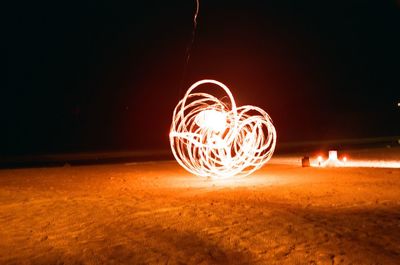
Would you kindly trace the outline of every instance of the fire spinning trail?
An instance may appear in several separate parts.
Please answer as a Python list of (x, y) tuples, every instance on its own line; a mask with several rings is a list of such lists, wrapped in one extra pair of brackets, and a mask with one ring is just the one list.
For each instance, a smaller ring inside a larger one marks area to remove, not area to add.
[[(191, 173), (203, 177), (210, 177), (220, 179), (235, 176), (246, 176), (258, 169), (270, 159), (274, 151), (276, 142), (276, 131), (268, 114), (263, 110), (255, 106), (248, 105), (237, 107), (234, 98), (227, 86), (215, 80), (200, 80), (192, 85), (177, 105), (174, 111), (170, 133), (170, 144), (174, 155), (179, 164)], [(216, 85), (229, 96), (221, 100), (210, 94), (203, 92), (192, 92), (205, 84)]]

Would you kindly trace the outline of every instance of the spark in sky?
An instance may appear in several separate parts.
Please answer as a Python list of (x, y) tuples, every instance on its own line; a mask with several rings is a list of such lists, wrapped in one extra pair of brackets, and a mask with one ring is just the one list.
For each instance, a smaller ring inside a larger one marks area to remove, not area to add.
[(198, 22), (197, 21), (198, 16), (200, 8), (200, 0), (196, 0), (196, 7), (193, 18), (193, 27), (191, 40), (186, 49), (186, 54), (185, 52), (186, 58), (186, 60), (183, 68), (183, 72), (181, 80), (181, 84), (179, 87), (179, 97), (181, 94), (181, 92), (186, 74), (187, 68), (190, 60), (192, 48), (194, 43), (196, 32)]
[(193, 18), (193, 23), (192, 38), (190, 44), (187, 49), (186, 64), (188, 64), (190, 59), (191, 51), (195, 38), (197, 26), (197, 19), (199, 12), (200, 4), (200, 0), (196, 0), (196, 7), (195, 12)]

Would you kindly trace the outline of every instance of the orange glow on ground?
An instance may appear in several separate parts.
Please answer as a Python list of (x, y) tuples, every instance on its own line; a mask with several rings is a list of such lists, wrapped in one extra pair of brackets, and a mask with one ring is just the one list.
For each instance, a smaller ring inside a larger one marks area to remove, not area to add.
[[(215, 179), (199, 178), (187, 172), (174, 161), (159, 161), (140, 163), (0, 170), (0, 264), (94, 264), (274, 264), (330, 264), (334, 263), (353, 264), (398, 264), (400, 240), (399, 220), (400, 186), (400, 169), (346, 168), (301, 168), (301, 155), (274, 156), (263, 168), (246, 178)], [(351, 153), (349, 160), (360, 158), (365, 160), (380, 159), (398, 159), (400, 150), (372, 150), (368, 155)]]

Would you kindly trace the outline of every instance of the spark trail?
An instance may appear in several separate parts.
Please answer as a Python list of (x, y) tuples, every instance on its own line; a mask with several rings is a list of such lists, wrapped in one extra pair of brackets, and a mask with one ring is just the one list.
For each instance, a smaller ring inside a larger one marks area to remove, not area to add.
[[(251, 105), (237, 106), (230, 89), (222, 83), (215, 80), (204, 79), (194, 83), (188, 90), (183, 98), (177, 105), (174, 111), (170, 132), (170, 143), (173, 154), (179, 164), (188, 171), (198, 176), (222, 179), (237, 176), (247, 176), (261, 167), (271, 158), (275, 148), (276, 140), (276, 131), (268, 114), (260, 108)], [(230, 102), (224, 102), (209, 93), (193, 91), (199, 89), (200, 85), (215, 85), (224, 91)]]
[(200, 4), (200, 0), (196, 0), (196, 8), (193, 19), (193, 26), (192, 37), (190, 45), (188, 48), (186, 60), (186, 63), (187, 65), (190, 59), (190, 55), (192, 47), (194, 43), (196, 30), (197, 28), (197, 19), (199, 12)]
[(200, 7), (200, 0), (196, 0), (196, 7), (193, 18), (193, 27), (191, 40), (189, 44), (186, 49), (185, 57), (185, 62), (182, 76), (179, 88), (179, 98), (181, 95), (182, 89), (184, 81), (186, 75), (187, 69), (190, 59), (191, 55), (191, 51), (193, 46), (196, 34), (197, 26), (197, 18), (199, 13)]

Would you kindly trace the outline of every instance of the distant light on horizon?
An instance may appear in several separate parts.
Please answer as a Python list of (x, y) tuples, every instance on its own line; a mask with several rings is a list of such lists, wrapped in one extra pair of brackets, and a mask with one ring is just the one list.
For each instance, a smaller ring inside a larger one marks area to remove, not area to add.
[[(317, 159), (318, 163), (317, 166), (320, 167), (338, 167), (343, 166), (343, 162), (338, 159), (337, 150), (329, 150), (328, 155), (328, 159), (324, 161), (322, 155), (319, 155)], [(316, 166), (314, 162), (313, 166)]]
[(351, 159), (346, 155), (343, 156), (341, 162), (337, 156), (337, 151), (331, 150), (329, 153), (329, 158), (324, 161), (322, 155), (319, 155), (309, 164), (313, 167), (357, 167), (378, 168), (400, 168), (400, 160), (377, 160)]

